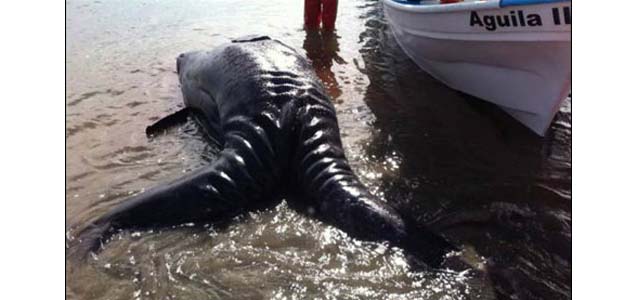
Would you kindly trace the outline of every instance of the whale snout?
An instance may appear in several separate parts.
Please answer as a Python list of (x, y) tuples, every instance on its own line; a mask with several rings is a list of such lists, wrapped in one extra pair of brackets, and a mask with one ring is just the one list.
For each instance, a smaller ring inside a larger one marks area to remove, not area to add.
[(197, 60), (197, 56), (198, 58), (202, 52), (200, 51), (192, 51), (188, 52), (185, 52), (180, 54), (176, 59), (177, 69), (177, 73), (179, 73), (187, 67), (187, 65), (192, 63), (192, 62)]
[(185, 61), (187, 58), (187, 53), (181, 53), (176, 59), (176, 61), (177, 73), (181, 74), (180, 73), (184, 65)]

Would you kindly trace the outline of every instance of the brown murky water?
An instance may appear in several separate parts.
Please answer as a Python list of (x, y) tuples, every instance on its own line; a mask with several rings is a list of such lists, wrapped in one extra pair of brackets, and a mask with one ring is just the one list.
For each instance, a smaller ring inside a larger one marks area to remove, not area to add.
[[(538, 138), (494, 106), (447, 88), (416, 67), (397, 46), (384, 18), (379, 0), (340, 1), (336, 37), (307, 34), (302, 28), (302, 1), (290, 0), (250, 1), (240, 0), (192, 1), (67, 1), (66, 198), (67, 225), (81, 224), (96, 217), (140, 190), (163, 183), (208, 163), (218, 150), (208, 145), (192, 123), (150, 140), (144, 134), (145, 126), (178, 108), (182, 101), (175, 71), (175, 56), (189, 50), (208, 49), (244, 34), (267, 34), (294, 47), (308, 56), (335, 101), (346, 151), (355, 169), (372, 191), (405, 210), (461, 247), (462, 252), (453, 254), (473, 267), (413, 270), (400, 249), (389, 249), (378, 243), (356, 241), (340, 231), (292, 211), (284, 203), (269, 211), (252, 213), (223, 230), (188, 226), (153, 232), (131, 232), (120, 235), (102, 253), (85, 263), (67, 262), (67, 299), (489, 299), (570, 299), (571, 295), (571, 100), (566, 101), (545, 138)], [(73, 239), (73, 230), (68, 230), (66, 239)]]

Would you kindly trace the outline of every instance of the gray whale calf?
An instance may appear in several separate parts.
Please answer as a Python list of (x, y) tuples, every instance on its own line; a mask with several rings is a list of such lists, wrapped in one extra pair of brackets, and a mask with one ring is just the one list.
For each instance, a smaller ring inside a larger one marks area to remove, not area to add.
[(101, 244), (117, 230), (174, 225), (190, 222), (212, 222), (229, 219), (250, 210), (268, 207), (277, 199), (289, 196), (294, 206), (360, 239), (385, 241), (402, 248), (429, 263), (438, 263), (442, 256), (453, 247), (441, 237), (431, 233), (371, 194), (354, 173), (349, 165), (342, 146), (335, 109), (308, 61), (287, 45), (264, 36), (239, 39), (207, 52), (193, 52), (182, 54), (177, 58), (177, 69), (186, 108), (161, 120), (147, 129), (151, 133), (184, 120), (186, 116), (193, 115), (212, 137), (222, 145), (222, 150), (214, 162), (173, 182), (156, 187), (125, 201), (84, 228), (78, 236), (85, 252), (99, 250)]

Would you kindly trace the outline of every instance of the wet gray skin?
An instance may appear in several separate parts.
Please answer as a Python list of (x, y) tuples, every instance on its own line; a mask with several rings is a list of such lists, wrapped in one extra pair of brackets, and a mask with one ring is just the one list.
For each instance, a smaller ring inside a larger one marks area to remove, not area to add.
[(112, 234), (120, 230), (156, 228), (192, 222), (221, 223), (253, 209), (273, 206), (272, 200), (287, 197), (293, 206), (343, 230), (353, 237), (389, 242), (393, 246), (401, 247), (433, 266), (438, 266), (449, 251), (457, 250), (452, 245), (396, 211), (385, 202), (370, 193), (353, 172), (343, 150), (335, 110), (330, 99), (308, 61), (289, 46), (265, 36), (251, 36), (238, 39), (209, 51), (190, 52), (179, 55), (176, 65), (186, 108), (158, 122), (147, 130), (150, 135), (187, 120), (186, 113), (196, 118), (209, 134), (208, 138), (223, 146), (222, 150), (211, 164), (171, 182), (151, 189), (129, 199), (81, 229), (77, 237), (77, 249), (71, 249), (74, 255), (86, 256), (88, 251), (96, 252)]

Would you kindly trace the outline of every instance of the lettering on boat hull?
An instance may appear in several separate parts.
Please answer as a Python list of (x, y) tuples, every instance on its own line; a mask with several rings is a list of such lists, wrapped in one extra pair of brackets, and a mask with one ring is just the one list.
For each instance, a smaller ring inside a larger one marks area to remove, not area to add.
[(571, 6), (564, 6), (562, 7), (555, 7), (550, 10), (551, 16), (546, 16), (536, 12), (528, 13), (522, 10), (513, 10), (498, 14), (480, 13), (477, 11), (471, 11), (469, 16), (470, 20), (469, 25), (472, 27), (480, 27), (485, 29), (488, 31), (496, 31), (502, 28), (537, 27), (541, 27), (547, 23), (552, 23), (548, 25), (561, 26), (571, 25)]

